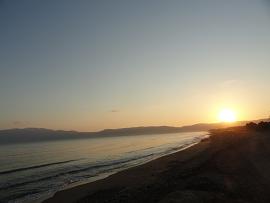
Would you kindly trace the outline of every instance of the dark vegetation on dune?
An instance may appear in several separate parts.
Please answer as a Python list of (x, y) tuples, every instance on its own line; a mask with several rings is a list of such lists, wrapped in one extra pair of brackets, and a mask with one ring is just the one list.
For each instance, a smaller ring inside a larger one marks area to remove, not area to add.
[(257, 124), (253, 122), (248, 123), (246, 124), (246, 128), (251, 130), (258, 131), (269, 131), (270, 129), (270, 122), (262, 122), (264, 121), (260, 122)]

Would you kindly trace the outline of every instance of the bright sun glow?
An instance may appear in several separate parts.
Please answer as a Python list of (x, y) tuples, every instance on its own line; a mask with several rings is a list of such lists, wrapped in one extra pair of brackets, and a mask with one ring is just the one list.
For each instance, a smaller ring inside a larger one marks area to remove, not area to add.
[(223, 122), (234, 122), (236, 119), (235, 112), (230, 109), (224, 109), (220, 111), (219, 116), (219, 120)]

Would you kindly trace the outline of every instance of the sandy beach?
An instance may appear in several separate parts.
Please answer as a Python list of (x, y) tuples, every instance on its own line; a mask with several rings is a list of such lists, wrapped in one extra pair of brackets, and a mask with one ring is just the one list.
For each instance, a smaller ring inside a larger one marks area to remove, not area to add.
[(57, 192), (53, 197), (44, 201), (44, 203), (69, 202), (175, 202), (270, 202), (270, 139), (269, 132), (256, 132), (247, 130), (242, 127), (219, 130), (215, 130), (211, 132), (211, 137), (185, 150), (157, 159), (146, 164), (129, 169), (110, 176), (105, 179)]

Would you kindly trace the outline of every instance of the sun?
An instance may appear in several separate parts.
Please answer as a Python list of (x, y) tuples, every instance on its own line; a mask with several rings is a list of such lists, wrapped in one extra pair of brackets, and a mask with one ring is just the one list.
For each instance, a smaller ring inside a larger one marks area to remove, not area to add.
[(234, 111), (230, 109), (222, 109), (219, 114), (219, 120), (223, 122), (232, 122), (236, 121), (236, 116)]

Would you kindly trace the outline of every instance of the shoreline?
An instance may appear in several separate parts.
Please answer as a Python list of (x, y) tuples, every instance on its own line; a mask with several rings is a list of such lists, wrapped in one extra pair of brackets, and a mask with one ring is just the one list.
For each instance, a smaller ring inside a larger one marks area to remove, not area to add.
[[(95, 165), (87, 162), (87, 160), (83, 162), (82, 167), (80, 162), (76, 163), (72, 167), (67, 169), (67, 172), (79, 169), (90, 168), (90, 170), (85, 172), (83, 171), (82, 175), (79, 175), (72, 179), (73, 174), (65, 173), (68, 175), (59, 180), (64, 184), (55, 184), (59, 179), (53, 179), (49, 180), (52, 185), (47, 184), (48, 181), (43, 184), (43, 180), (39, 181), (42, 174), (38, 177), (29, 175), (30, 181), (38, 179), (29, 191), (27, 185), (21, 189), (24, 193), (18, 198), (11, 197), (3, 199), (5, 200), (16, 201), (26, 203), (40, 203), (53, 196), (56, 192), (68, 189), (77, 186), (96, 181), (98, 179), (103, 179), (110, 175), (129, 168), (144, 164), (148, 162), (175, 152), (180, 151), (197, 143), (202, 139), (210, 135), (205, 131), (203, 132), (186, 133), (182, 136), (171, 134), (167, 136), (161, 135), (160, 138), (155, 135), (144, 138), (135, 143), (135, 147), (129, 140), (133, 140), (135, 139), (127, 139), (127, 146), (131, 146), (126, 149), (122, 150), (122, 148), (114, 148), (121, 151), (128, 151), (128, 154), (120, 157), (116, 157), (115, 160), (110, 158), (106, 161), (105, 165), (101, 162), (97, 163), (97, 167), (102, 166), (101, 169), (96, 171), (92, 170), (92, 165), (95, 170)], [(94, 154), (82, 153), (86, 158), (94, 156), (98, 156)], [(112, 151), (108, 150), (105, 152), (102, 148), (102, 153), (110, 155)], [(89, 148), (91, 144), (86, 143), (84, 148)], [(16, 181), (9, 181), (8, 184), (16, 184)], [(80, 145), (76, 145), (76, 149), (80, 152)], [(1, 197), (10, 195), (7, 193), (3, 193)], [(120, 137), (118, 141), (120, 146), (122, 146)], [(46, 173), (44, 177), (49, 177)], [(140, 139), (139, 136), (134, 140)], [(156, 142), (151, 143), (153, 139)], [(133, 150), (139, 147), (139, 150)], [(33, 194), (32, 191), (38, 191)], [(153, 147), (148, 146), (157, 146), (157, 148)], [(142, 146), (141, 148), (138, 143)]]
[(42, 202), (53, 203), (60, 202), (71, 203), (76, 202), (80, 203), (93, 202), (158, 202), (162, 203), (173, 202), (233, 202), (237, 203), (250, 202), (260, 202), (258, 203), (270, 202), (270, 133), (249, 131), (244, 127), (229, 128), (211, 131), (211, 136), (188, 148), (169, 155), (164, 156), (144, 164), (121, 171), (103, 179), (58, 192), (52, 197)]
[[(49, 199), (53, 198), (58, 192), (64, 192), (67, 190), (73, 189), (73, 188), (82, 186), (90, 184), (93, 184), (98, 181), (106, 179), (113, 175), (115, 175), (124, 171), (131, 169), (135, 167), (142, 166), (149, 163), (150, 162), (157, 160), (161, 158), (175, 154), (183, 151), (194, 146), (194, 145), (198, 145), (201, 141), (202, 140), (199, 141), (191, 144), (187, 146), (179, 147), (180, 148), (175, 151), (169, 153), (146, 161), (137, 165), (131, 166), (128, 167), (121, 170), (98, 176), (92, 180), (91, 181), (87, 180), (76, 183), (73, 183), (68, 185), (56, 192), (49, 195), (45, 195), (42, 197), (35, 200), (25, 201), (23, 202), (26, 203), (40, 203), (45, 202)], [(210, 136), (209, 133), (210, 132), (205, 132), (205, 137), (201, 139), (203, 140), (206, 139)]]
[[(43, 203), (58, 202), (58, 195), (61, 194), (65, 195), (71, 192), (76, 191), (75, 193), (77, 194), (77, 190), (83, 189), (89, 186), (92, 188), (93, 187), (97, 184), (99, 185), (100, 183), (99, 182), (103, 182), (101, 183), (102, 185), (104, 180), (104, 182), (110, 181), (111, 178), (118, 178), (118, 173), (121, 177), (123, 173), (124, 174), (132, 172), (133, 168), (135, 170), (139, 170), (143, 169), (146, 165), (150, 164), (148, 165), (157, 164), (154, 162), (159, 162), (161, 158), (164, 162), (168, 161), (173, 157), (169, 157), (185, 151), (196, 146), (201, 144), (203, 139), (208, 139), (209, 133), (208, 133), (206, 138), (204, 138), (200, 141), (184, 147), (176, 151), (151, 160), (149, 160), (141, 164), (134, 166), (132, 166), (116, 172), (97, 179), (98, 180), (90, 181), (92, 182), (85, 181), (85, 183), (76, 183), (78, 184), (68, 186), (63, 189), (60, 190), (46, 198), (46, 197), (42, 198), (42, 200), (38, 200), (30, 203), (38, 203), (42, 202)], [(84, 196), (88, 196), (83, 194), (81, 195), (77, 195), (80, 197), (64, 199), (65, 202), (75, 202), (82, 198)], [(199, 145), (198, 148), (202, 148)], [(190, 150), (193, 151), (193, 149)], [(54, 198), (57, 197), (57, 199)]]

